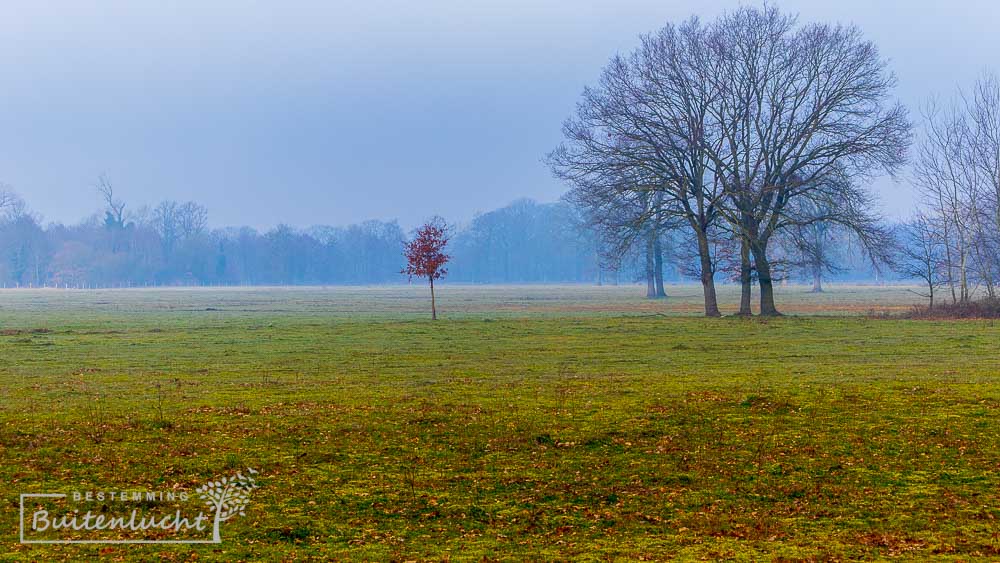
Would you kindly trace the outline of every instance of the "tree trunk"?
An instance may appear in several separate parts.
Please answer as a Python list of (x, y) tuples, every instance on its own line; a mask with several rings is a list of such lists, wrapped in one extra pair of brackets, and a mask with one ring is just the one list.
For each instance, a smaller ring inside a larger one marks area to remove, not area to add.
[(969, 288), (967, 272), (967, 261), (965, 252), (963, 249), (960, 259), (960, 298), (962, 303), (967, 303), (969, 300)]
[(701, 265), (701, 281), (703, 286), (705, 313), (706, 317), (720, 317), (714, 281), (714, 274), (710, 251), (707, 236), (704, 232), (697, 233), (698, 241), (698, 247)]
[(664, 284), (663, 275), (663, 257), (661, 240), (659, 236), (654, 237), (654, 277), (656, 288), (656, 296), (662, 298), (667, 297)]
[(752, 292), (752, 274), (749, 245), (746, 240), (741, 238), (741, 269), (740, 273), (741, 291), (741, 295), (740, 308), (738, 314), (740, 316), (752, 316), (751, 304)]
[(646, 292), (646, 297), (655, 299), (657, 297), (656, 292), (654, 270), (653, 245), (652, 237), (647, 235), (645, 258), (645, 270), (647, 287)]
[(822, 285), (822, 275), (821, 267), (814, 265), (813, 270), (813, 282), (812, 293), (821, 293), (824, 291)]
[(436, 313), (436, 305), (434, 287), (433, 278), (430, 278), (430, 286), (432, 302), (432, 320), (437, 320)]
[(760, 316), (781, 316), (776, 307), (774, 301), (773, 283), (771, 275), (771, 266), (766, 256), (766, 242), (760, 241), (753, 247), (754, 262), (757, 272), (760, 291)]

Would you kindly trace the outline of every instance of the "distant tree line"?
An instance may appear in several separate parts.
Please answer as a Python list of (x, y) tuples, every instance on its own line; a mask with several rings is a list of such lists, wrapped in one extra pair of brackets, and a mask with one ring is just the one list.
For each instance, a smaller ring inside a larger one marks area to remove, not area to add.
[[(11, 188), (0, 189), (0, 287), (140, 287), (158, 285), (292, 285), (404, 283), (402, 245), (409, 237), (397, 222), (368, 221), (346, 226), (316, 226), (300, 230), (284, 224), (263, 232), (249, 227), (210, 229), (208, 209), (194, 202), (165, 201), (153, 206), (130, 207), (108, 179), (102, 176), (97, 187), (104, 209), (75, 225), (45, 224)], [(452, 257), (448, 279), (453, 282), (480, 283), (555, 283), (559, 282), (612, 284), (654, 280), (645, 245), (635, 245), (623, 253), (608, 253), (603, 238), (582, 219), (578, 211), (567, 202), (542, 204), (520, 199), (503, 208), (480, 214), (454, 231), (448, 250)], [(678, 243), (666, 235), (654, 243), (661, 252), (655, 268), (660, 278), (677, 282), (693, 269), (689, 257), (674, 251)], [(868, 277), (863, 263), (860, 268), (847, 268), (841, 273), (851, 277)]]
[[(105, 208), (72, 227), (57, 223), (46, 225), (10, 187), (0, 190), (0, 284), (6, 287), (139, 287), (155, 285), (277, 285), (402, 283), (407, 278), (399, 272), (404, 262), (402, 251), (407, 235), (397, 222), (368, 221), (346, 226), (315, 226), (301, 230), (284, 224), (264, 232), (249, 227), (210, 229), (208, 210), (198, 203), (165, 201), (153, 206), (129, 207), (108, 177), (101, 177), (97, 188)], [(628, 264), (601, 267), (592, 233), (583, 228), (571, 207), (565, 203), (541, 204), (522, 199), (504, 208), (479, 215), (455, 232), (449, 250), (455, 256), (451, 281), (482, 283), (628, 281), (635, 279)]]
[(0, 220), (0, 281), (4, 286), (111, 287), (139, 287), (153, 285), (243, 285), (347, 283), (356, 284), (400, 281), (401, 245), (406, 235), (396, 222), (369, 221), (344, 227), (317, 226), (303, 231), (283, 224), (263, 233), (249, 227), (209, 229), (207, 208), (194, 202), (164, 201), (153, 207), (128, 208), (108, 187), (105, 192), (106, 210), (76, 225), (49, 224), (43, 227), (40, 218), (28, 210), (22, 199), (5, 189)]

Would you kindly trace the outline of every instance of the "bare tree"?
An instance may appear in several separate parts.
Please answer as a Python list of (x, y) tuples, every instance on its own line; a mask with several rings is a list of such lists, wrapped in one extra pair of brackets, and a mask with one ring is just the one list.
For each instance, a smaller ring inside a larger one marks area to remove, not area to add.
[[(724, 141), (703, 144), (717, 179), (723, 183), (727, 200), (723, 210), (729, 222), (737, 228), (752, 252), (760, 289), (761, 315), (777, 315), (768, 245), (777, 232), (804, 221), (837, 223), (859, 231), (863, 242), (879, 218), (871, 212), (871, 197), (853, 182), (881, 171), (893, 173), (903, 164), (911, 127), (904, 108), (888, 99), (896, 80), (872, 43), (863, 40), (858, 28), (815, 24), (798, 27), (796, 19), (769, 8), (741, 8), (717, 21), (710, 36), (715, 72), (707, 75), (718, 96), (709, 107), (712, 125)], [(822, 217), (797, 218), (792, 204), (803, 198), (827, 203), (832, 212)]]
[[(861, 242), (870, 242), (879, 224), (869, 195), (856, 183), (881, 171), (893, 173), (903, 164), (911, 127), (904, 108), (888, 99), (896, 81), (873, 44), (863, 40), (857, 28), (817, 24), (798, 26), (795, 18), (767, 8), (742, 8), (705, 27), (695, 19), (644, 38), (640, 47), (628, 57), (615, 57), (603, 72), (599, 87), (585, 90), (575, 118), (564, 125), (565, 143), (549, 157), (556, 174), (582, 192), (582, 199), (601, 209), (628, 197), (610, 198), (606, 194), (651, 191), (663, 194), (662, 211), (686, 221), (694, 233), (698, 249), (707, 315), (718, 315), (713, 277), (710, 235), (722, 217), (744, 246), (741, 267), (744, 313), (749, 313), (750, 254), (760, 287), (761, 315), (776, 315), (768, 244), (777, 233), (798, 224), (818, 222), (837, 223), (857, 231)], [(799, 217), (793, 204), (803, 198), (821, 202), (831, 211), (822, 217)], [(622, 174), (642, 181), (620, 182)]]
[(975, 204), (971, 210), (976, 227), (976, 245), (975, 250), (980, 276), (985, 284), (988, 296), (992, 298), (997, 296), (996, 286), (1000, 272), (1000, 81), (995, 74), (986, 73), (979, 79), (966, 103), (969, 108), (972, 145), (971, 163), (976, 171), (975, 177), (978, 184), (974, 193)]
[(101, 174), (98, 179), (97, 186), (98, 191), (104, 200), (106, 205), (106, 215), (109, 221), (115, 224), (123, 227), (125, 221), (124, 210), (127, 204), (115, 197), (113, 184), (107, 174)]
[(897, 262), (897, 269), (902, 275), (912, 278), (922, 280), (926, 287), (926, 293), (917, 293), (929, 299), (929, 308), (933, 308), (935, 301), (935, 289), (947, 283), (944, 274), (946, 267), (946, 245), (940, 230), (928, 216), (922, 214), (918, 214), (903, 226), (899, 243), (899, 258)]
[(1000, 84), (994, 75), (985, 74), (975, 84), (970, 94), (960, 92), (949, 104), (933, 100), (926, 104), (924, 132), (914, 172), (915, 183), (920, 187), (926, 208), (944, 246), (944, 277), (953, 302), (968, 302), (979, 288), (983, 288), (988, 297), (995, 297), (1000, 276), (1000, 157)]
[[(794, 204), (791, 212), (796, 220), (781, 237), (790, 267), (805, 274), (812, 282), (812, 292), (822, 294), (824, 274), (839, 271), (843, 253), (859, 251), (870, 259), (874, 268), (892, 264), (894, 236), (891, 231), (881, 226), (879, 222), (866, 223), (852, 230), (826, 218), (837, 215), (837, 210), (827, 208), (828, 202), (802, 198)], [(859, 231), (865, 237), (860, 245), (856, 245)]]
[(204, 206), (190, 201), (180, 205), (177, 209), (177, 223), (181, 238), (188, 239), (204, 234), (207, 228), (208, 222), (208, 211)]
[(208, 217), (207, 209), (201, 205), (194, 202), (179, 203), (175, 201), (163, 201), (154, 208), (152, 214), (152, 226), (160, 236), (164, 258), (169, 262), (178, 243), (203, 235), (207, 229)]
[(163, 201), (153, 209), (151, 221), (153, 227), (160, 237), (163, 255), (164, 259), (169, 262), (173, 253), (173, 250), (180, 236), (178, 220), (177, 214), (179, 205), (174, 201)]
[(574, 118), (567, 121), (563, 128), (565, 142), (548, 156), (555, 175), (573, 185), (575, 200), (588, 206), (592, 216), (615, 215), (622, 204), (634, 204), (637, 200), (658, 202), (644, 213), (632, 216), (632, 232), (638, 232), (652, 217), (673, 218), (690, 230), (697, 245), (706, 316), (719, 316), (709, 235), (718, 220), (721, 186), (709, 173), (709, 160), (705, 153), (708, 107), (713, 101), (713, 93), (706, 89), (711, 60), (706, 57), (705, 27), (695, 18), (679, 26), (669, 25), (656, 34), (643, 37), (641, 46), (628, 57), (616, 56), (604, 70), (597, 87), (585, 89)]
[(969, 269), (969, 237), (970, 229), (965, 212), (964, 195), (970, 192), (966, 163), (968, 155), (962, 148), (968, 146), (968, 125), (958, 106), (954, 104), (943, 110), (937, 101), (931, 100), (924, 109), (924, 134), (914, 169), (915, 180), (923, 195), (925, 203), (935, 218), (935, 222), (944, 245), (945, 274), (953, 302), (966, 302), (970, 296)]
[(23, 200), (13, 190), (10, 185), (0, 183), (0, 211), (8, 213), (12, 210), (17, 209), (23, 209), (25, 204)]
[(97, 189), (105, 202), (105, 219), (104, 223), (111, 240), (111, 247), (112, 253), (117, 253), (119, 249), (126, 226), (125, 213), (125, 202), (115, 197), (114, 188), (110, 178), (105, 174), (101, 174), (98, 179), (97, 185)]
[(639, 254), (644, 262), (644, 272), (647, 284), (647, 298), (658, 298), (666, 296), (662, 275), (663, 265), (662, 239), (664, 234), (678, 227), (676, 221), (663, 212), (661, 193), (643, 187), (643, 180), (631, 175), (622, 174), (617, 181), (610, 181), (605, 184), (593, 184), (581, 182), (564, 198), (579, 210), (588, 228), (600, 238), (600, 262), (604, 267), (614, 270), (618, 269), (626, 255)]

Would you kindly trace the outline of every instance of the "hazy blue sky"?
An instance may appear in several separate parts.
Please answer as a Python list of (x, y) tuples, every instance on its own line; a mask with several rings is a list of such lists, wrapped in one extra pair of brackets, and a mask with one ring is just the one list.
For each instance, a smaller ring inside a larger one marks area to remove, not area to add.
[[(559, 130), (585, 84), (592, 82), (613, 52), (631, 50), (639, 34), (697, 13), (708, 19), (741, 3), (734, 0), (478, 1), (160, 2), (134, 0), (123, 2), (3, 2), (0, 20), (0, 181), (13, 185), (46, 220), (74, 222), (101, 206), (93, 185), (99, 173), (107, 171), (131, 207), (164, 199), (194, 199), (209, 207), (212, 225), (341, 224), (372, 218), (399, 218), (405, 227), (435, 213), (460, 221), (523, 196), (552, 202), (564, 191), (540, 160), (559, 140)], [(930, 93), (950, 94), (957, 85), (970, 83), (981, 70), (1000, 67), (1000, 2), (992, 1), (787, 1), (774, 3), (804, 19), (855, 22), (882, 48), (900, 79), (899, 97), (913, 109)], [(882, 181), (877, 186), (888, 214), (906, 214), (914, 201), (908, 185)]]

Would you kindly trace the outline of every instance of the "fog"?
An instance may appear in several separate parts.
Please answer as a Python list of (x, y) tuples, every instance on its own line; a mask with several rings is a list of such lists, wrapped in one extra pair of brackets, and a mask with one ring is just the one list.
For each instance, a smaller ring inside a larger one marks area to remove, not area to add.
[[(94, 186), (100, 172), (111, 175), (121, 197), (133, 207), (165, 200), (195, 200), (209, 209), (211, 226), (342, 225), (370, 219), (399, 220), (404, 229), (435, 213), (460, 222), (521, 197), (552, 203), (565, 191), (541, 160), (559, 142), (561, 122), (569, 116), (583, 86), (594, 81), (610, 55), (633, 47), (639, 34), (697, 13), (707, 20), (740, 3), (717, 1), (650, 1), (578, 2), (226, 2), (165, 4), (126, 2), (7, 3), (0, 25), (3, 102), (0, 106), (0, 180), (11, 185), (44, 220), (73, 224), (103, 207)], [(992, 28), (1000, 16), (1000, 4), (989, 2), (784, 2), (778, 4), (808, 20), (854, 22), (881, 47), (899, 78), (898, 96), (914, 111), (933, 92), (947, 95), (996, 61), (1000, 40)], [(882, 180), (876, 186), (888, 215), (904, 216), (914, 204), (909, 183)]]

